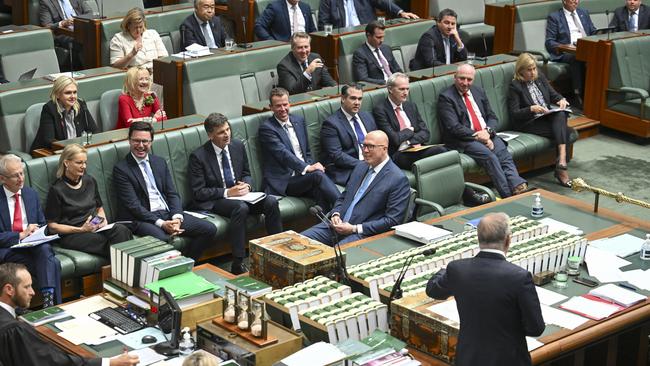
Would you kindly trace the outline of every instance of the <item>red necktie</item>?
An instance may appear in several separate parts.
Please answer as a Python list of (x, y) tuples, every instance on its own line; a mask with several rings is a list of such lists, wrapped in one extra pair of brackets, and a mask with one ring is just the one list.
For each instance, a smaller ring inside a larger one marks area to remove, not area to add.
[(14, 197), (15, 201), (14, 212), (14, 217), (13, 221), (12, 230), (15, 232), (22, 232), (23, 228), (23, 224), (21, 207), (20, 200), (20, 194), (15, 192)]
[(464, 93), (463, 96), (465, 104), (469, 112), (473, 128), (476, 131), (481, 131), (482, 129), (480, 122), (468, 97), (468, 93)]
[(400, 131), (406, 128), (406, 123), (402, 116), (400, 112), (401, 110), (399, 106), (395, 108), (395, 110), (396, 116), (400, 127)]

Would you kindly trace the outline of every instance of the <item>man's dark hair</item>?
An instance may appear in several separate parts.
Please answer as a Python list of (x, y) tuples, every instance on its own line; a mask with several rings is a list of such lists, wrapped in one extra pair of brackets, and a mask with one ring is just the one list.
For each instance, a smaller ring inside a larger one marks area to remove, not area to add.
[(218, 128), (226, 124), (230, 125), (228, 120), (226, 116), (220, 113), (210, 113), (204, 122), (204, 126), (205, 130), (207, 133), (211, 133), (215, 128)]
[(137, 122), (134, 122), (130, 125), (128, 135), (129, 139), (130, 139), (134, 131), (145, 131), (149, 132), (152, 140), (153, 140), (154, 130), (152, 124), (148, 122), (139, 121), (135, 121)]
[(442, 10), (441, 10), (439, 14), (438, 15), (437, 22), (440, 22), (445, 16), (449, 16), (453, 17), (457, 19), (458, 18), (457, 14), (454, 10), (447, 8)]
[(276, 87), (271, 90), (269, 96), (269, 103), (271, 103), (272, 98), (275, 97), (280, 97), (285, 96), (283, 95), (289, 96), (289, 92), (285, 89), (280, 87)]
[(347, 97), (348, 95), (348, 91), (351, 89), (360, 90), (358, 91), (363, 91), (363, 89), (361, 85), (357, 83), (352, 83), (344, 85), (343, 85), (341, 89), (341, 95)]
[(385, 25), (376, 20), (368, 23), (365, 28), (365, 32), (366, 36), (369, 36), (374, 35), (375, 29), (385, 30)]
[(18, 263), (4, 263), (0, 265), (0, 296), (5, 285), (9, 284), (16, 288), (20, 285), (20, 280), (17, 274), (19, 270), (27, 270), (26, 266), (22, 264)]

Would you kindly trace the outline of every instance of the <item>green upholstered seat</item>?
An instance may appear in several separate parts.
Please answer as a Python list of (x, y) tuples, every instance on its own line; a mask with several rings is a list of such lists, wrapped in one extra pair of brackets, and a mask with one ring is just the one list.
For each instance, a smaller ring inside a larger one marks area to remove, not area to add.
[(5, 78), (10, 81), (17, 81), (21, 74), (36, 68), (34, 76), (36, 78), (53, 73), (59, 73), (59, 68), (52, 33), (49, 29), (43, 29), (3, 35), (0, 39), (0, 65), (3, 71)]
[(131, 9), (136, 7), (140, 8), (144, 8), (143, 0), (103, 0), (103, 16), (108, 17), (116, 17), (123, 16)]
[(610, 67), (610, 72), (607, 96), (607, 108), (623, 113), (639, 117), (646, 120), (650, 120), (650, 100), (649, 96), (650, 90), (650, 39), (646, 37), (633, 37), (635, 38), (618, 39), (613, 41), (613, 46)]
[(485, 4), (494, 3), (494, 0), (467, 1), (445, 0), (429, 0), (429, 16), (437, 18), (441, 10), (448, 8), (452, 9), (458, 14), (457, 23), (460, 24), (459, 31), (459, 35), (470, 52), (475, 52), (482, 55), (485, 54), (485, 48), (483, 42), (483, 36), (485, 38), (488, 49), (488, 53), (491, 48), (492, 39), (494, 34), (494, 27), (484, 23), (485, 11)]
[(122, 93), (122, 89), (114, 89), (106, 91), (101, 95), (99, 105), (99, 112), (100, 120), (96, 121), (99, 125), (101, 131), (106, 131), (111, 130), (116, 128), (117, 119), (118, 111), (118, 101), (119, 97)]
[(44, 103), (36, 103), (28, 108), (25, 112), (23, 127), (24, 129), (24, 146), (31, 146), (36, 136), (40, 123), (40, 117)]

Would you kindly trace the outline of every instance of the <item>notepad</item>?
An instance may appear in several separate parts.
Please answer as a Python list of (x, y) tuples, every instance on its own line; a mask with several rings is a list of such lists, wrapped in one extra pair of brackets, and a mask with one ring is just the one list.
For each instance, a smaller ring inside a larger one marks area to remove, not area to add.
[(626, 308), (642, 301), (647, 300), (645, 296), (638, 293), (621, 287), (613, 284), (607, 284), (591, 290), (589, 293), (590, 294), (606, 300), (614, 302)]

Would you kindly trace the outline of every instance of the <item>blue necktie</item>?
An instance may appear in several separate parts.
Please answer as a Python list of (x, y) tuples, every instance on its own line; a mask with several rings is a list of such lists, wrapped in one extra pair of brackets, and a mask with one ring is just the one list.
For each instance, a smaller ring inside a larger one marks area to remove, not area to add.
[(234, 177), (233, 177), (228, 154), (227, 150), (223, 149), (221, 153), (222, 166), (223, 170), (223, 175), (224, 181), (226, 185), (226, 188), (229, 188), (235, 185)]
[(169, 210), (168, 206), (165, 201), (165, 200), (159, 191), (156, 185), (154, 176), (150, 166), (147, 160), (142, 160), (140, 163), (143, 167), (147, 176), (150, 188), (151, 189), (155, 191), (165, 207), (166, 210)]
[(60, 3), (63, 11), (65, 15), (65, 19), (70, 19), (76, 14), (69, 0), (61, 0)]
[(361, 198), (364, 194), (368, 187), (375, 173), (374, 169), (370, 168), (366, 175), (355, 195), (352, 202), (346, 211), (342, 221), (349, 222), (349, 220), (352, 215), (354, 209), (356, 205)]
[(634, 12), (629, 15), (628, 26), (628, 30), (631, 31), (636, 31), (636, 29), (634, 21), (634, 17), (636, 13), (637, 12)]
[(358, 145), (362, 144), (365, 138), (365, 136), (362, 129), (358, 119), (355, 115), (352, 119), (357, 139)]

